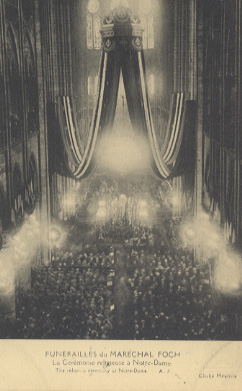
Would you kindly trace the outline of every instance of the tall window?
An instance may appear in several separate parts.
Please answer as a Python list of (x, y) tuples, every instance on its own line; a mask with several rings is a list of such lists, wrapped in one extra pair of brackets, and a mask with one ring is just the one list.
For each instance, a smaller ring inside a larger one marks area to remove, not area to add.
[(148, 81), (148, 88), (150, 97), (153, 98), (155, 93), (155, 79), (154, 74), (150, 74)]
[(98, 92), (98, 87), (99, 77), (97, 76), (88, 76), (88, 90), (89, 104), (90, 104), (94, 103)]
[(95, 76), (94, 83), (94, 101), (96, 99), (98, 91), (98, 87), (99, 77), (97, 76)]
[(141, 0), (139, 4), (139, 11), (141, 19), (141, 22), (144, 28), (143, 37), (143, 48), (146, 49), (153, 49), (154, 47), (154, 10), (155, 8), (153, 2), (146, 0)]
[(101, 47), (101, 37), (100, 30), (101, 26), (100, 17), (100, 11), (99, 13), (100, 5), (99, 0), (89, 0), (88, 4), (87, 23), (87, 48), (90, 49), (100, 49)]
[(93, 76), (89, 75), (88, 78), (88, 123), (90, 123), (93, 113), (94, 105), (96, 101), (97, 88), (98, 80), (98, 76)]
[(121, 4), (122, 5), (126, 7), (129, 7), (130, 4), (129, 4), (128, 0), (111, 0), (110, 5), (110, 9), (112, 10), (117, 7), (117, 6)]
[(88, 78), (88, 92), (89, 102), (92, 102), (93, 100), (93, 90), (94, 86), (93, 82), (93, 78), (94, 77), (90, 76)]

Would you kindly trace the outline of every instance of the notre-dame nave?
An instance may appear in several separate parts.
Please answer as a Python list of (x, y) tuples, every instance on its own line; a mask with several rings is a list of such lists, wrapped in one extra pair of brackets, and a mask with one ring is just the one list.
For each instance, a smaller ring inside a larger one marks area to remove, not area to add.
[(1, 338), (29, 339), (204, 340), (241, 340), (242, 332), (242, 207), (241, 29), (242, 25), (241, 0), (32, 0), (0, 0), (0, 265), (0, 322)]

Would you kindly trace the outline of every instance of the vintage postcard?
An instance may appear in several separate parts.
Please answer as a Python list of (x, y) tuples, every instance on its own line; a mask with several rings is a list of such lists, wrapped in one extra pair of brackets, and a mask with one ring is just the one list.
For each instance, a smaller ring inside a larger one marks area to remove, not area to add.
[(239, 391), (242, 387), (242, 180), (241, 54), (242, 0), (0, 0), (0, 357), (0, 391)]

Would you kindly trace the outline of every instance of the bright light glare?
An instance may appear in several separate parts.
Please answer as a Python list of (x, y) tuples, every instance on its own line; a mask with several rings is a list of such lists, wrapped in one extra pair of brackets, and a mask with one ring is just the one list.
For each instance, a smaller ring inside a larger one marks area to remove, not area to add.
[(220, 245), (220, 236), (216, 233), (215, 232), (211, 232), (211, 234), (207, 236), (206, 244), (209, 249), (214, 250), (218, 250)]
[(74, 209), (76, 206), (76, 198), (75, 194), (69, 194), (65, 199), (64, 197), (62, 204), (63, 202), (63, 207), (65, 207), (69, 209)]
[(110, 9), (112, 10), (120, 5), (122, 5), (126, 7), (129, 7), (129, 4), (127, 0), (112, 0), (110, 5)]
[(141, 200), (138, 202), (138, 206), (140, 209), (147, 208), (147, 202), (145, 200)]
[(131, 136), (124, 136), (117, 134), (107, 135), (103, 137), (100, 143), (97, 154), (98, 161), (101, 168), (124, 174), (125, 173), (129, 173), (144, 170), (148, 167), (148, 148), (144, 141), (137, 137), (135, 138)]
[(241, 260), (231, 254), (227, 254), (225, 253), (217, 262), (215, 269), (214, 284), (216, 289), (224, 293), (229, 294), (237, 294), (241, 293), (242, 285), (242, 271)]
[(138, 7), (139, 14), (144, 15), (148, 15), (157, 5), (157, 1), (155, 0), (136, 0), (136, 3), (139, 3), (137, 8), (137, 4), (133, 4), (127, 0), (111, 0), (110, 7), (111, 11), (112, 10), (120, 5), (122, 5), (128, 8), (132, 8), (135, 7), (136, 12)]
[(188, 245), (193, 246), (195, 242), (200, 245), (203, 250), (203, 254), (207, 260), (212, 259), (214, 260), (215, 264), (213, 275), (213, 285), (215, 289), (227, 295), (237, 296), (242, 295), (242, 267), (241, 256), (232, 251), (229, 251), (223, 238), (222, 232), (215, 222), (206, 214), (200, 214), (194, 222), (190, 221), (182, 225), (181, 233), (181, 237), (185, 244)]
[(191, 240), (195, 238), (195, 232), (193, 227), (187, 226), (189, 227), (185, 227), (184, 232), (185, 237), (189, 240), (189, 239)]
[(178, 207), (180, 203), (180, 200), (178, 196), (177, 195), (173, 195), (172, 198), (172, 204), (174, 207)]
[(40, 225), (38, 221), (34, 212), (33, 214), (26, 219), (20, 231), (15, 234), (10, 241), (10, 247), (14, 248), (14, 253), (15, 265), (17, 268), (23, 265), (28, 264), (36, 252), (36, 245), (40, 240), (41, 230)]
[(208, 223), (210, 221), (210, 217), (208, 213), (200, 212), (197, 217), (197, 221), (203, 223), (205, 221)]
[(101, 220), (106, 218), (107, 214), (106, 208), (102, 207), (98, 209), (96, 217)]
[(49, 230), (49, 241), (54, 245), (59, 245), (63, 239), (63, 233), (61, 229), (57, 226), (51, 226)]
[(2, 297), (12, 295), (15, 288), (15, 273), (12, 262), (11, 255), (9, 248), (5, 249), (1, 249), (0, 265), (1, 269), (0, 280), (0, 293)]
[(148, 220), (148, 210), (146, 209), (141, 209), (140, 211), (139, 209), (138, 215), (139, 213), (139, 218), (143, 220)]
[(60, 247), (64, 242), (66, 238), (66, 234), (61, 227), (59, 227), (56, 225), (52, 225), (49, 229), (48, 231), (47, 240), (49, 240), (50, 244), (56, 246), (56, 247)]
[(204, 254), (208, 258), (213, 255), (225, 246), (222, 239), (222, 234), (219, 227), (211, 220), (207, 214), (203, 213), (198, 215), (196, 219), (192, 223), (192, 221), (186, 223), (182, 225), (181, 230), (181, 237), (184, 242), (188, 245), (193, 246), (195, 242), (200, 245), (203, 249)]
[(152, 0), (140, 0), (139, 11), (140, 9), (140, 14), (145, 14), (143, 15), (149, 14), (154, 6), (154, 0), (150, 1)]
[(95, 0), (89, 0), (88, 5), (88, 9), (90, 13), (95, 13), (99, 11), (99, 1)]
[(22, 271), (25, 266), (31, 265), (33, 258), (36, 254), (37, 248), (38, 243), (40, 243), (42, 237), (41, 235), (42, 231), (41, 230), (40, 225), (36, 217), (35, 211), (32, 215), (27, 217), (19, 231), (9, 239), (8, 246), (7, 248), (3, 248), (0, 252), (0, 266), (1, 270), (0, 283), (0, 295), (11, 295), (12, 290), (14, 289), (15, 281), (16, 277), (21, 277)]

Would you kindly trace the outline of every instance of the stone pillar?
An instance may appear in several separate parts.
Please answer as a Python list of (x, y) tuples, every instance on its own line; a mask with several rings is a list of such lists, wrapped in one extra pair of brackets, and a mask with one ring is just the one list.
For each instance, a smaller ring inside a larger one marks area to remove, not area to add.
[(180, 62), (179, 35), (180, 32), (179, 27), (179, 2), (175, 1), (174, 6), (174, 54), (173, 52), (174, 58), (174, 91), (176, 92), (180, 90), (179, 78), (180, 74), (180, 65), (179, 67)]
[(190, 99), (192, 100), (196, 100), (197, 98), (197, 46), (196, 42), (197, 38), (197, 34), (196, 11), (196, 0), (189, 0), (189, 9), (188, 13), (189, 17), (188, 24), (189, 24), (188, 28), (189, 34), (189, 49), (188, 72), (188, 89), (190, 93)]
[[(39, 168), (40, 176), (39, 180), (40, 184), (41, 198), (39, 203), (40, 207), (40, 221), (43, 228), (43, 232), (47, 232), (50, 222), (50, 194), (49, 177), (48, 154), (48, 131), (47, 127), (46, 86), (45, 63), (43, 60), (45, 57), (44, 48), (41, 39), (41, 34), (39, 1), (35, 1), (35, 14), (36, 36), (37, 69), (38, 90), (39, 100)], [(42, 264), (49, 264), (51, 258), (49, 244), (47, 242), (42, 244)]]
[[(191, 7), (193, 10), (192, 12), (196, 14), (196, 18), (197, 28), (193, 25), (193, 30), (197, 31), (197, 65), (193, 65), (197, 68), (197, 86), (193, 86), (193, 93), (197, 100), (197, 124), (196, 147), (196, 166), (195, 189), (195, 218), (201, 215), (203, 210), (202, 205), (203, 177), (203, 48), (203, 15), (202, 8), (199, 1), (195, 0)], [(197, 243), (195, 246), (195, 261), (199, 262), (202, 258), (202, 246)], [(195, 79), (191, 79), (191, 83), (193, 83)], [(201, 241), (199, 240), (199, 244)]]
[(242, 247), (242, 219), (240, 218), (241, 214), (242, 196), (242, 182), (241, 184), (242, 176), (241, 172), (242, 170), (242, 134), (241, 136), (242, 118), (242, 82), (241, 74), (242, 70), (241, 65), (242, 56), (241, 51), (242, 53), (242, 35), (242, 0), (237, 0), (237, 29), (236, 27), (237, 39), (236, 65), (237, 75), (237, 99), (236, 122), (236, 131), (237, 137), (236, 141), (237, 159), (237, 195), (236, 199), (237, 203), (237, 207), (236, 210), (238, 211), (236, 221), (236, 239), (239, 244), (240, 242), (240, 247)]

